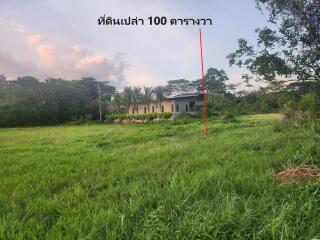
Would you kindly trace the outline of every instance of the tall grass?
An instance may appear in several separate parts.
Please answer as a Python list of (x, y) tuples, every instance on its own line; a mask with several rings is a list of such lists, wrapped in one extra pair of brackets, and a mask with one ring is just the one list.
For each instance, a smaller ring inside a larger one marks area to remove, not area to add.
[(208, 139), (203, 137), (203, 124), (195, 121), (178, 124), (167, 122), (126, 125), (98, 125), (47, 127), (18, 129), (0, 129), (0, 239), (305, 239), (320, 238), (320, 182), (307, 185), (279, 185), (275, 180), (275, 174), (290, 165), (297, 165), (308, 159), (308, 163), (320, 165), (320, 153), (318, 140), (309, 129), (295, 129), (276, 126), (279, 115), (257, 115), (240, 117), (234, 122), (226, 123), (219, 121), (209, 123), (210, 131)]

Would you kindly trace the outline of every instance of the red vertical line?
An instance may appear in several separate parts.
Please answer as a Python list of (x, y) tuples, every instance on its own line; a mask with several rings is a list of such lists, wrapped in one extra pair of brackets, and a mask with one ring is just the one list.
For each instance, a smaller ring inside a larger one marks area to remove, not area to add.
[(207, 108), (205, 87), (204, 80), (204, 69), (203, 52), (202, 36), (202, 32), (200, 28), (199, 30), (200, 36), (200, 48), (201, 56), (202, 74), (202, 92), (203, 96), (204, 108), (203, 114), (205, 126), (204, 136), (208, 136), (208, 129), (207, 112)]

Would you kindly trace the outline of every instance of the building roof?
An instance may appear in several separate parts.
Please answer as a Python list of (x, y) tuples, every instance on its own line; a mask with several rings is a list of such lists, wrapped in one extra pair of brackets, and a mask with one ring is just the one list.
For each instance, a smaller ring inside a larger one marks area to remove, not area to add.
[[(202, 93), (204, 92), (183, 92), (185, 93), (174, 94), (176, 95), (167, 96), (166, 99), (178, 99), (192, 97), (198, 97), (204, 94)], [(208, 94), (206, 91), (205, 94)]]

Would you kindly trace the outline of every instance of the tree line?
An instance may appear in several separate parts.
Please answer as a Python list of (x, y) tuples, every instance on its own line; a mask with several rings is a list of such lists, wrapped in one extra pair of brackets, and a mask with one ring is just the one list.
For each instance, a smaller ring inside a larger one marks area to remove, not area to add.
[[(69, 80), (49, 78), (44, 81), (40, 81), (34, 77), (30, 76), (19, 77), (14, 80), (7, 80), (4, 75), (0, 75), (0, 127), (28, 126), (60, 124), (67, 122), (96, 121), (100, 119), (100, 110), (103, 117), (109, 113), (124, 113), (132, 103), (135, 107), (142, 102), (149, 104), (152, 100), (163, 101), (165, 96), (187, 91), (196, 91), (200, 85), (200, 80), (190, 81), (182, 79), (178, 80), (168, 81), (168, 85), (164, 86), (158, 86), (154, 88), (143, 86), (125, 87), (123, 91), (118, 91), (106, 81), (98, 81), (92, 77), (88, 77), (77, 80)], [(224, 91), (225, 86), (224, 82), (227, 78), (225, 72), (214, 69), (209, 69), (207, 74), (208, 82), (208, 87), (214, 88), (219, 92)]]
[[(3, 75), (0, 78), (0, 126), (4, 127), (23, 126), (48, 125), (59, 124), (70, 121), (75, 121), (81, 119), (95, 120), (99, 118), (99, 103), (98, 82), (93, 78), (84, 78), (80, 80), (68, 80), (50, 78), (42, 82), (35, 78), (30, 76), (20, 77), (15, 80), (8, 81)], [(100, 82), (101, 101), (105, 103), (110, 101), (116, 89), (107, 82)], [(102, 108), (104, 114), (106, 108)]]
[[(100, 121), (100, 109), (103, 121), (106, 115), (114, 113), (126, 113), (131, 104), (136, 110), (141, 102), (149, 107), (152, 101), (158, 101), (160, 105), (166, 96), (186, 92), (201, 91), (201, 79), (191, 81), (184, 79), (172, 80), (163, 86), (149, 87), (129, 86), (125, 87), (122, 91), (118, 91), (106, 81), (98, 81), (91, 77), (84, 78), (79, 80), (68, 80), (49, 78), (44, 81), (40, 81), (34, 77), (28, 76), (20, 77), (15, 80), (7, 80), (4, 75), (0, 75), (0, 127), (6, 127), (27, 126), (50, 125), (60, 124), (68, 122)], [(224, 71), (213, 68), (209, 68), (205, 76), (205, 87), (214, 97), (214, 103), (209, 106), (208, 110), (209, 116), (220, 112), (227, 111), (239, 114), (269, 112), (278, 111), (281, 104), (276, 93), (261, 89), (258, 91), (237, 91), (239, 84), (227, 84), (228, 76)], [(252, 87), (247, 84), (247, 88)]]

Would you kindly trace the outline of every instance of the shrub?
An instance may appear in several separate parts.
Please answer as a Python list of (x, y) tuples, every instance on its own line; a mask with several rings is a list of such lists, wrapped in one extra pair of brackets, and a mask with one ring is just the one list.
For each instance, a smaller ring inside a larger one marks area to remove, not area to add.
[(144, 114), (136, 115), (120, 114), (116, 114), (106, 115), (106, 122), (113, 122), (116, 120), (121, 120), (119, 121), (128, 120), (142, 120), (151, 121), (157, 118), (162, 119), (167, 119), (171, 118), (172, 114), (173, 113), (164, 112), (162, 113), (156, 113)]
[(283, 112), (284, 118), (284, 122), (289, 125), (291, 125), (297, 127), (311, 127), (315, 129), (319, 128), (318, 123), (319, 125), (320, 112), (319, 108), (320, 102), (319, 98), (313, 93), (308, 93), (304, 95), (297, 101), (290, 100), (285, 106)]
[(236, 120), (236, 119), (233, 113), (228, 112), (224, 113), (221, 117), (221, 120), (224, 122), (235, 122)]
[(190, 113), (182, 112), (180, 113), (175, 115), (174, 119), (173, 117), (173, 122), (175, 125), (186, 124), (191, 122), (195, 117), (196, 119), (196, 116), (192, 116)]
[(157, 113), (157, 117), (161, 119), (168, 119), (172, 117), (172, 113), (168, 112), (164, 112), (160, 113)]

